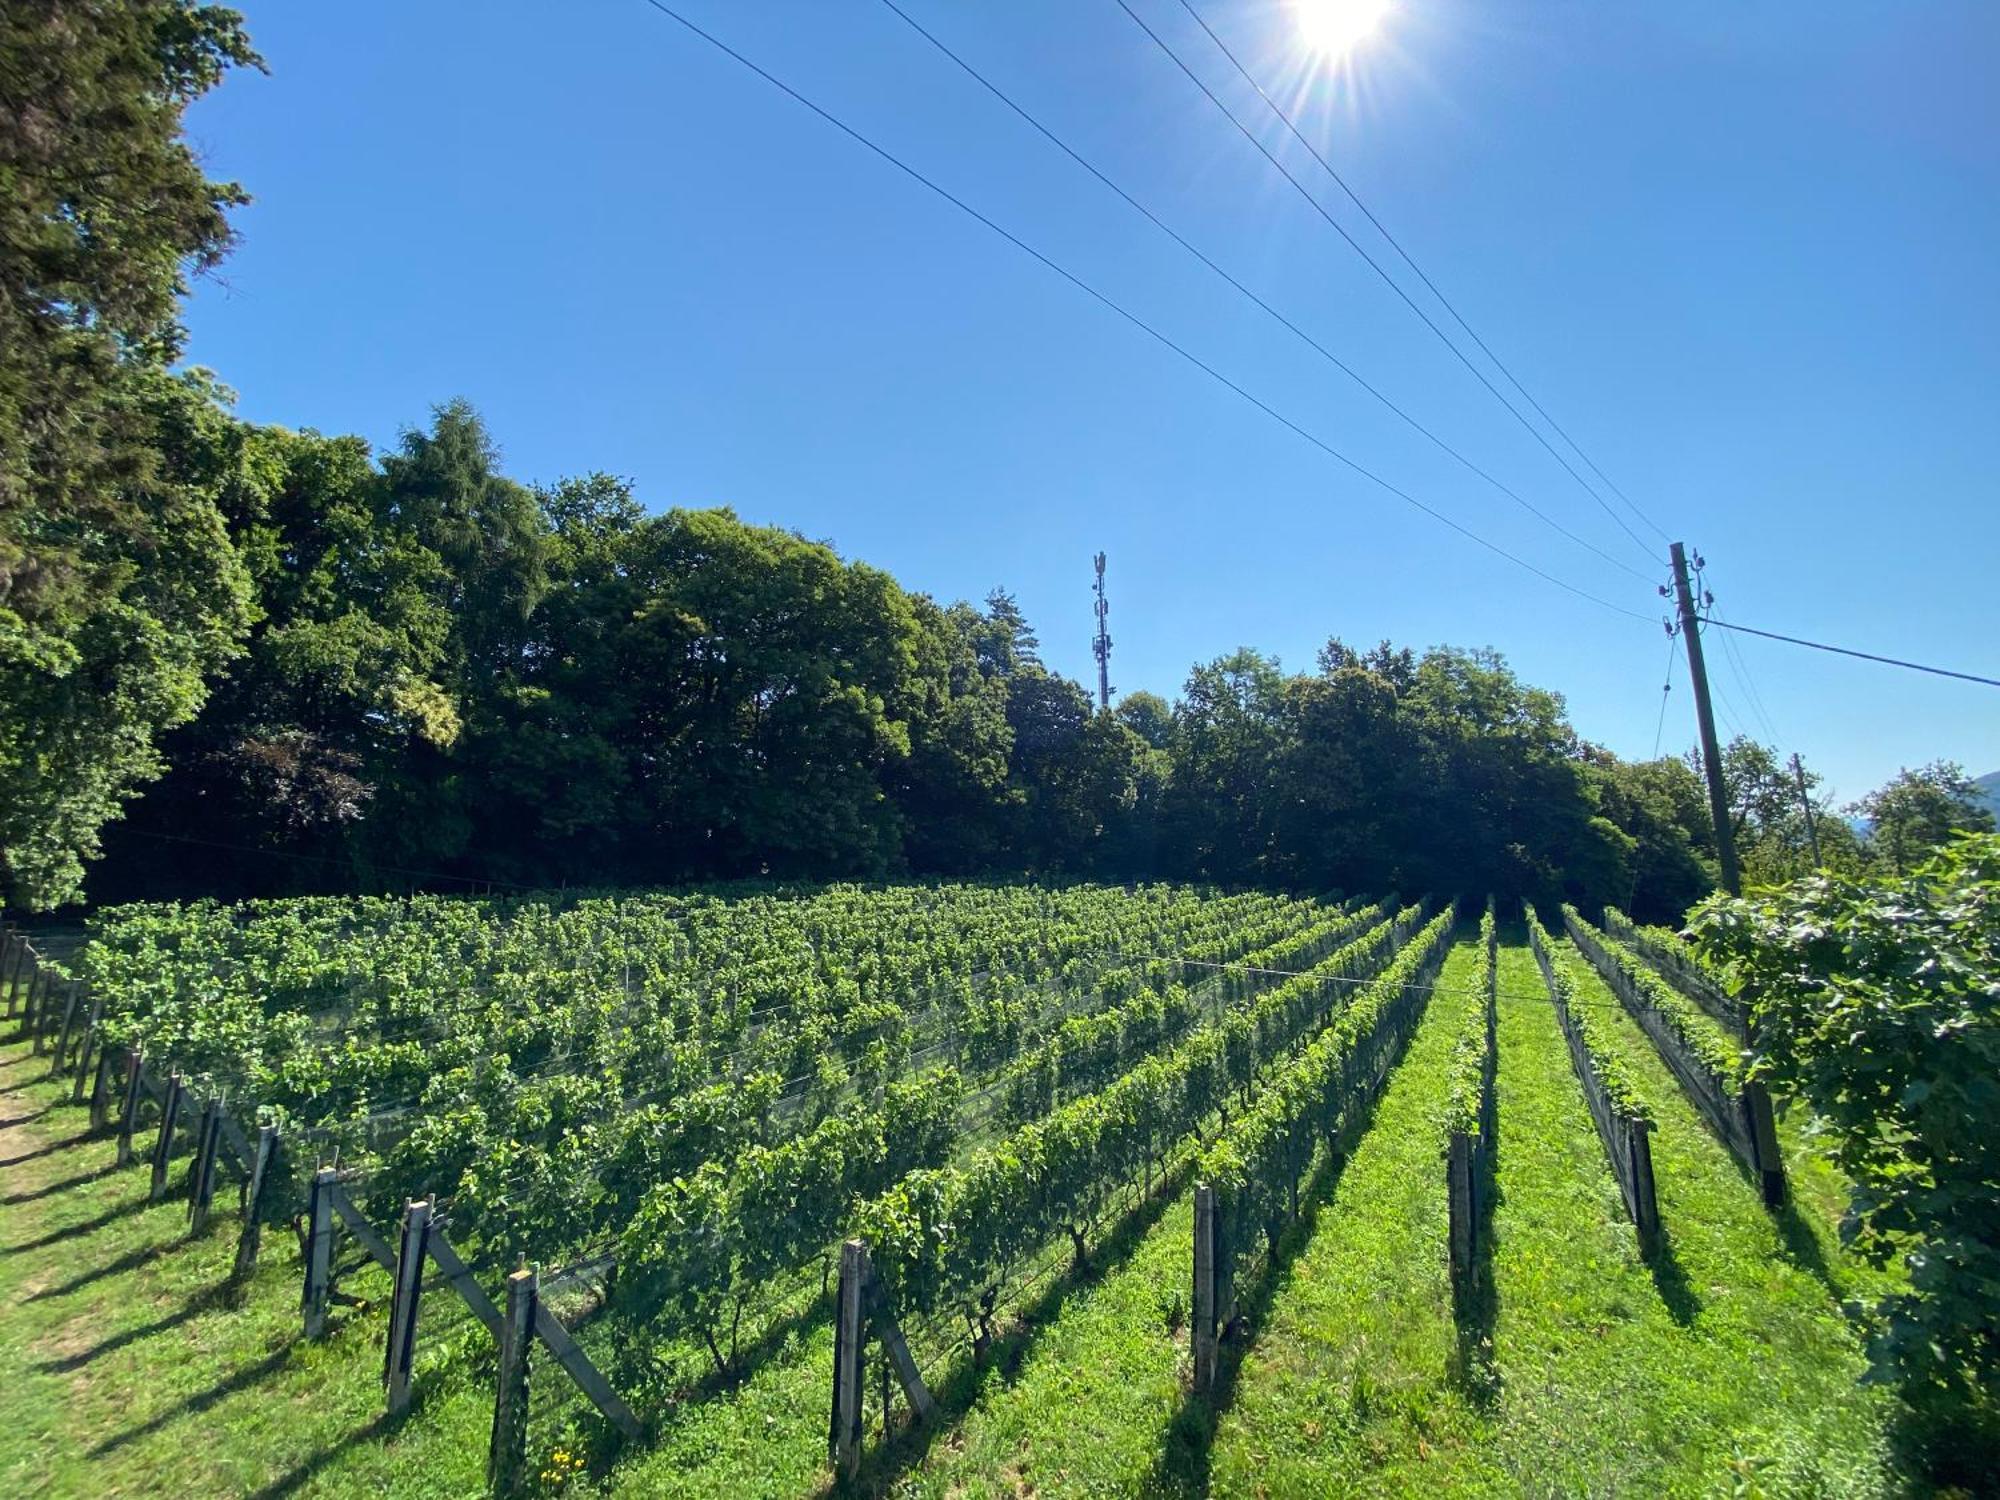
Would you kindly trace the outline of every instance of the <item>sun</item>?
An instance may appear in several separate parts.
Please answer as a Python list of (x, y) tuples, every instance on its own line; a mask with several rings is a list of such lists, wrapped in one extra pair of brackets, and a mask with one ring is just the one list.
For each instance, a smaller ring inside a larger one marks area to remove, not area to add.
[(1342, 55), (1371, 36), (1390, 8), (1390, 0), (1293, 0), (1292, 8), (1302, 38), (1313, 51), (1328, 55)]

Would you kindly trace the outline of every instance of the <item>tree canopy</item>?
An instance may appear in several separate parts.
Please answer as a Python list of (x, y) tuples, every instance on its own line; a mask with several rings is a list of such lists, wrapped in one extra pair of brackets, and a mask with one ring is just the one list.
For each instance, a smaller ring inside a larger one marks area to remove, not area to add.
[[(207, 179), (182, 135), (182, 111), (233, 68), (259, 65), (235, 12), (189, 0), (26, 0), (0, 13), (0, 845), (0, 896), (36, 908), (75, 899), (471, 885), (996, 874), (1151, 878), (1616, 903), (1642, 921), (1673, 919), (1714, 885), (1714, 847), (1696, 767), (1675, 759), (1628, 763), (1577, 735), (1560, 695), (1524, 682), (1491, 650), (1328, 644), (1304, 673), (1247, 647), (1193, 667), (1176, 700), (1133, 692), (1109, 713), (1043, 660), (1032, 624), (1004, 588), (977, 604), (934, 600), (820, 542), (714, 510), (650, 509), (617, 477), (590, 473), (535, 487), (509, 475), (477, 411), (453, 399), (380, 453), (361, 439), (247, 423), (205, 372), (176, 369), (185, 283), (227, 253), (240, 187)], [(1832, 868), (1911, 867), (1955, 827), (1986, 827), (1956, 766), (1909, 772), (1863, 804), (1871, 838), (1821, 815), (1822, 858)], [(1811, 867), (1796, 790), (1771, 749), (1739, 739), (1724, 755), (1738, 835), (1753, 880), (1780, 880)]]
[(257, 64), (235, 12), (180, 0), (23, 0), (0, 9), (0, 703), (0, 869), (13, 899), (44, 905), (76, 894), (103, 827), (135, 789), (161, 771), (157, 734), (192, 717), (253, 618), (255, 593), (224, 519), (239, 494), (263, 483), (243, 431), (219, 411), (203, 379), (165, 373), (182, 342), (177, 310), (186, 275), (213, 267), (231, 243), (228, 210), (245, 199), (236, 184), (208, 180), (181, 134), (181, 112), (233, 66)]

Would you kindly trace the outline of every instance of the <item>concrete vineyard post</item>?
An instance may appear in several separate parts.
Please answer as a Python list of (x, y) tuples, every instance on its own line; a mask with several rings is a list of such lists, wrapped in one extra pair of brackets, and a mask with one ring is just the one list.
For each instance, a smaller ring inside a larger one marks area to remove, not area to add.
[(1216, 1375), (1220, 1310), (1216, 1304), (1217, 1203), (1213, 1187), (1205, 1183), (1196, 1187), (1193, 1248), (1192, 1339), (1195, 1390), (1204, 1394), (1212, 1388)]

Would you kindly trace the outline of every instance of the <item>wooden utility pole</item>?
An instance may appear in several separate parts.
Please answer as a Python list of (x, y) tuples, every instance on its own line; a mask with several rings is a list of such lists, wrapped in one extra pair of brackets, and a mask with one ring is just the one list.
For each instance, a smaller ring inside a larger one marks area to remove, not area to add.
[(1820, 868), (1823, 864), (1817, 832), (1816, 819), (1799, 755), (1795, 752), (1790, 759), (1805, 820), (1811, 852), (1815, 868)]
[(1696, 611), (1689, 580), (1684, 544), (1673, 542), (1670, 551), (1680, 628), (1685, 641), (1696, 708), (1702, 753), (1724, 889), (1731, 895), (1740, 895), (1740, 873), (1725, 788)]

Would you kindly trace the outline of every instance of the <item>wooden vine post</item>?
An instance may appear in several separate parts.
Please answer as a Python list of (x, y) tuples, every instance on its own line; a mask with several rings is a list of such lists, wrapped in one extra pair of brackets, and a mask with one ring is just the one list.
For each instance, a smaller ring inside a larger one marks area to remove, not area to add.
[(427, 1200), (407, 1200), (398, 1248), (391, 1312), (385, 1352), (384, 1377), (387, 1388), (387, 1410), (393, 1415), (405, 1411), (410, 1403), (410, 1387), (424, 1266), (427, 1254), (433, 1203)]
[(1220, 1310), (1217, 1305), (1218, 1215), (1215, 1191), (1210, 1184), (1197, 1184), (1195, 1196), (1191, 1341), (1194, 1367), (1194, 1389), (1204, 1395), (1213, 1389), (1217, 1373)]
[(278, 1127), (268, 1124), (261, 1127), (243, 1191), (242, 1223), (232, 1277), (239, 1280), (248, 1276), (254, 1268), (261, 1242), (262, 1224), (262, 1201), (278, 1147)]
[(487, 1473), (490, 1487), (497, 1496), (516, 1493), (525, 1477), (529, 1379), (529, 1356), (539, 1298), (538, 1272), (523, 1268), (509, 1275), (501, 1326), (498, 1377)]
[(330, 1281), (334, 1224), (332, 1195), (337, 1183), (337, 1173), (332, 1167), (322, 1167), (314, 1175), (309, 1193), (305, 1250), (305, 1271), (302, 1301), (305, 1337), (318, 1340), (324, 1334), (331, 1289)]
[(10, 925), (0, 943), (0, 984), (5, 986), (6, 1016), (12, 1018), (16, 1012), (16, 985), (26, 943), (25, 935)]
[(133, 1142), (137, 1121), (143, 1083), (144, 1058), (140, 1051), (132, 1051), (127, 1054), (125, 1084), (121, 1107), (115, 1166), (122, 1168), (130, 1164), (133, 1158)]
[(149, 1201), (157, 1203), (164, 1196), (170, 1164), (173, 1142), (185, 1089), (183, 1076), (177, 1068), (170, 1072), (162, 1108), (162, 1114), (152, 1158), (152, 1171)]
[(936, 1407), (876, 1277), (864, 1243), (857, 1239), (842, 1243), (837, 1295), (833, 1383), (829, 1431), (829, 1452), (841, 1477), (852, 1478), (858, 1469), (864, 1417), (865, 1346), (871, 1330), (880, 1341), (885, 1358), (883, 1366), (884, 1393), (882, 1399), (885, 1435), (888, 1430), (887, 1374), (893, 1370), (907, 1398), (914, 1421), (927, 1421)]
[(30, 1036), (32, 1055), (41, 1055), (44, 1050), (41, 1019), (41, 1011), (46, 1008), (46, 994), (48, 987), (48, 972), (37, 965), (30, 977), (23, 1012), (24, 1025)]
[(80, 995), (80, 985), (73, 979), (66, 983), (66, 998), (53, 1052), (51, 1076), (60, 1074), (70, 1056), (69, 1050), (74, 1030)]
[(865, 1244), (857, 1238), (842, 1243), (836, 1311), (833, 1394), (829, 1438), (830, 1451), (839, 1475), (851, 1479), (858, 1470), (863, 1418), (863, 1316), (866, 1270)]
[(89, 1096), (89, 1126), (93, 1133), (103, 1130), (109, 1121), (111, 1078), (113, 1050), (107, 1045), (100, 1045), (94, 1077)]
[(53, 970), (43, 969), (41, 975), (40, 999), (37, 1004), (34, 1052), (45, 1055), (51, 1052), (58, 1023), (57, 984)]
[(79, 1041), (76, 1055), (72, 1060), (73, 1084), (71, 1098), (73, 1103), (83, 1102), (92, 1073), (93, 1057), (101, 1051), (102, 995), (94, 991)]
[(1449, 1136), (1447, 1169), (1449, 1228), (1449, 1260), (1454, 1286), (1470, 1287), (1476, 1261), (1477, 1208), (1473, 1138), (1464, 1132), (1455, 1131)]
[(210, 1215), (217, 1159), (222, 1137), (223, 1104), (220, 1096), (210, 1096), (204, 1103), (198, 1127), (196, 1153), (189, 1175), (189, 1200), (190, 1236), (199, 1236), (206, 1230)]
[(1784, 1207), (1788, 1196), (1788, 1187), (1782, 1152), (1776, 1133), (1773, 1107), (1767, 1085), (1759, 1079), (1744, 1084), (1741, 1100), (1756, 1157), (1756, 1173), (1765, 1205), (1773, 1209)]

